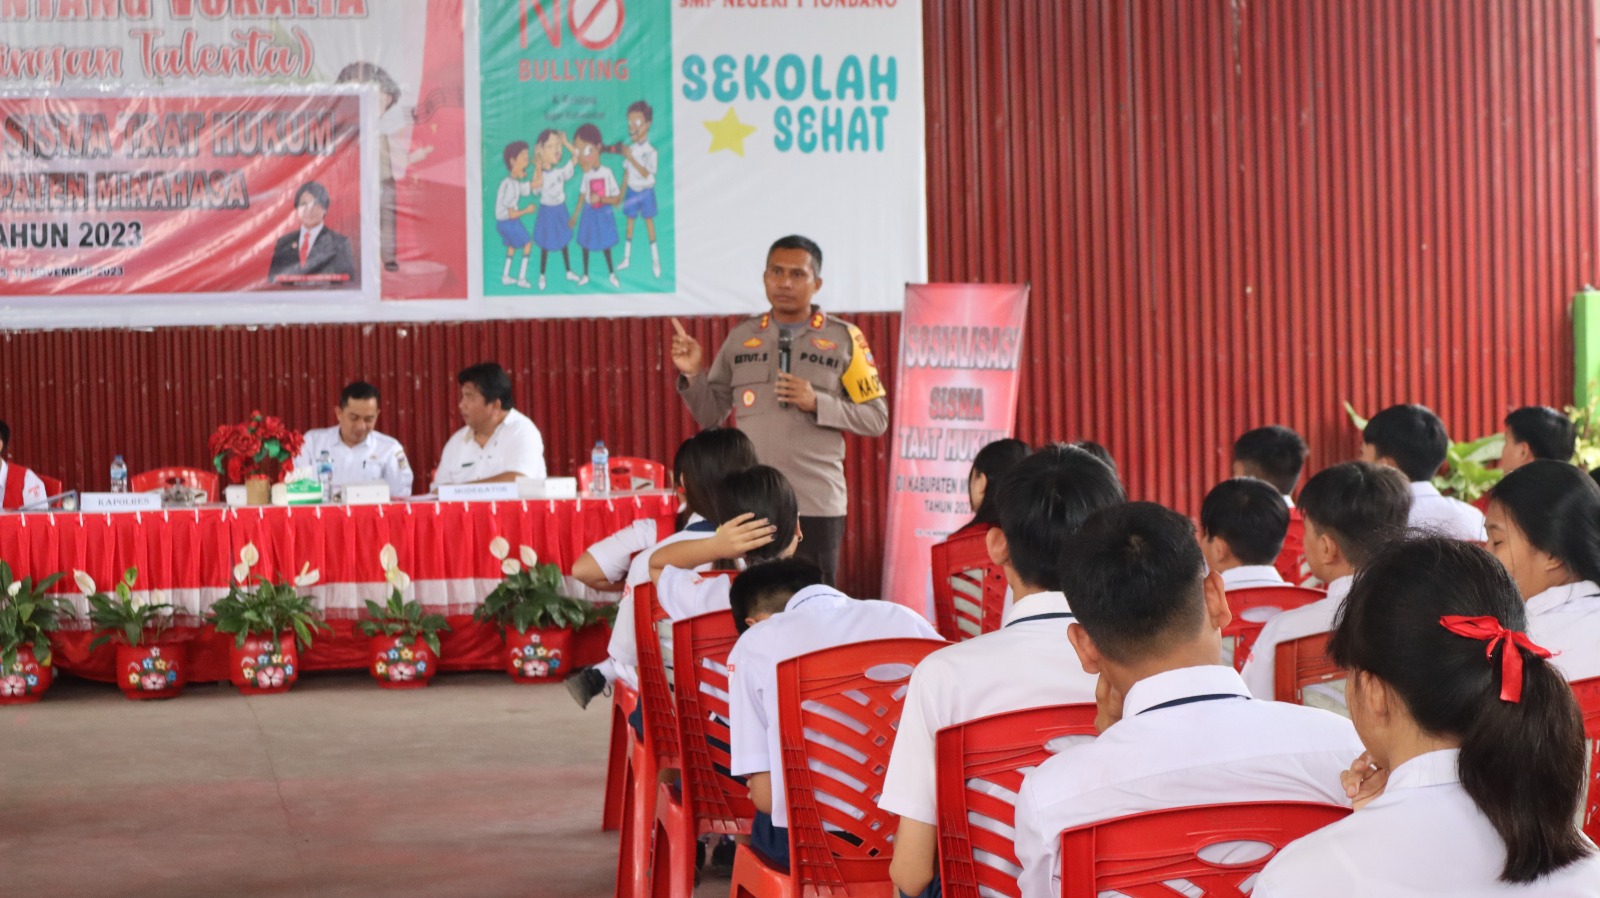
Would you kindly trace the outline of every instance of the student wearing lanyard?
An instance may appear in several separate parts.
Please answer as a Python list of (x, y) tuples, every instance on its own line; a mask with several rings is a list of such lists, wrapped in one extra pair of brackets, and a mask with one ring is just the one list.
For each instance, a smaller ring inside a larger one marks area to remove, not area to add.
[(1095, 678), (1083, 671), (1065, 638), (1072, 614), (1062, 588), (1061, 549), (1085, 519), (1096, 510), (1126, 501), (1123, 489), (1112, 469), (1083, 449), (1059, 444), (1046, 446), (1014, 465), (989, 495), (999, 523), (987, 536), (991, 560), (1002, 566), (1015, 599), (1005, 615), (1003, 629), (933, 652), (917, 665), (911, 680), (878, 806), (900, 816), (890, 874), (903, 895), (926, 894), (937, 875), (935, 736), (941, 728), (997, 713), (1047, 705), (1094, 702)]
[(1576, 824), (1585, 778), (1585, 746), (1579, 707), (1549, 655), (1527, 632), (1528, 615), (1514, 582), (1486, 551), (1453, 540), (1433, 538), (1395, 545), (1379, 556), (1357, 581), (1328, 646), (1331, 658), (1348, 672), (1351, 716), (1367, 750), (1344, 775), (1356, 812), (1285, 847), (1263, 870), (1253, 891), (1255, 898), (1345, 898), (1351, 896), (1484, 898), (1522, 895), (1546, 898), (1600, 897), (1600, 857)]
[(1221, 662), (1221, 629), (1231, 618), (1219, 575), (1207, 571), (1191, 523), (1183, 516), (1153, 503), (1127, 503), (1096, 512), (1064, 547), (1065, 590), (1075, 615), (1067, 634), (1086, 672), (1098, 675), (1099, 739), (1067, 748), (1028, 774), (1016, 804), (1016, 849), (1023, 869), (1019, 881), (1023, 898), (1055, 898), (1061, 894), (1060, 833), (1069, 828), (1153, 810), (1244, 801), (1293, 801), (1348, 805), (1339, 777), (1361, 746), (1349, 722), (1325, 711), (1251, 698), (1240, 676)]

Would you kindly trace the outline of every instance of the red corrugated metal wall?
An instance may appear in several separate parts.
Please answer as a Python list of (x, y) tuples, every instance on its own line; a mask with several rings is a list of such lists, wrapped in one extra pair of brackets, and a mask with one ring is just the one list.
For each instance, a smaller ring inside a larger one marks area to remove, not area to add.
[[(1356, 443), (1338, 408), (1345, 397), (1366, 411), (1400, 399), (1431, 403), (1458, 435), (1488, 432), (1512, 404), (1566, 401), (1572, 371), (1567, 294), (1596, 277), (1594, 27), (1591, 0), (1339, 0), (1117, 0), (998, 4), (973, 0), (926, 0), (930, 275), (936, 281), (1030, 281), (1034, 286), (1019, 429), (1025, 439), (1095, 437), (1117, 453), (1133, 494), (1193, 512), (1206, 487), (1226, 473), (1226, 446), (1240, 429), (1279, 420), (1307, 434), (1317, 466), (1352, 454)], [(350, 377), (370, 377), (386, 391), (384, 429), (402, 438), (424, 471), (453, 426), (453, 372), (486, 357), (506, 363), (546, 437), (553, 472), (570, 473), (600, 436), (618, 453), (666, 458), (692, 425), (670, 385), (662, 319), (23, 333), (0, 336), (0, 412), (18, 431), (13, 456), (79, 486), (103, 487), (111, 454), (123, 450), (134, 468), (203, 461), (206, 433), (258, 405), (308, 427), (325, 423), (337, 388)], [(877, 590), (889, 441), (850, 441), (854, 534), (846, 552), (847, 588), (865, 595)], [(898, 315), (855, 315), (892, 375)], [(730, 323), (721, 318), (693, 323), (702, 341), (716, 346)]]

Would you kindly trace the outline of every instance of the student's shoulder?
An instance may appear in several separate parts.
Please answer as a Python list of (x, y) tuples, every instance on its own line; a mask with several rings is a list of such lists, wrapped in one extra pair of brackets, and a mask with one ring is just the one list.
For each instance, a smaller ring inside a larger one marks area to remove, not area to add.
[(1313, 743), (1325, 744), (1326, 749), (1334, 750), (1343, 747), (1338, 740), (1347, 740), (1353, 743), (1360, 741), (1350, 720), (1330, 711), (1288, 702), (1256, 699), (1246, 703), (1240, 703), (1240, 707), (1264, 723), (1269, 723), (1283, 732), (1305, 736)]

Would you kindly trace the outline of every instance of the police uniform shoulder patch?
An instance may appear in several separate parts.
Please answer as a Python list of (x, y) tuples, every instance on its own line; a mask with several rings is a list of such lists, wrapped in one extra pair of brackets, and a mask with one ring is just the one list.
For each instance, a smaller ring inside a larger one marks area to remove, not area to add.
[(768, 328), (770, 324), (771, 317), (770, 313), (759, 315), (758, 328), (764, 330)]
[(842, 322), (848, 331), (853, 347), (850, 363), (841, 379), (846, 392), (854, 403), (861, 404), (885, 397), (886, 391), (880, 379), (870, 347), (859, 328), (846, 322)]
[(814, 313), (809, 323), (809, 327), (814, 330), (819, 330), (823, 328), (827, 321), (826, 313), (818, 309)]
[(813, 345), (818, 349), (822, 351), (831, 351), (837, 348), (837, 343), (833, 341), (825, 339), (819, 337), (812, 340)]

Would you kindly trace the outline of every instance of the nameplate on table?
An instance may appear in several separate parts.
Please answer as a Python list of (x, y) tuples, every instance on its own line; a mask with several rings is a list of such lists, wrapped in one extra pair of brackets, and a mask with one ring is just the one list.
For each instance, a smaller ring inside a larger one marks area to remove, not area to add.
[(383, 504), (391, 501), (391, 491), (389, 485), (384, 481), (374, 483), (354, 483), (345, 485), (342, 489), (342, 498), (344, 503), (348, 505), (360, 505)]
[(438, 489), (438, 500), (442, 502), (470, 502), (519, 501), (517, 485), (513, 482), (493, 483), (452, 485), (441, 485)]
[(153, 511), (158, 512), (162, 510), (162, 497), (159, 492), (137, 493), (110, 493), (88, 492), (80, 494), (80, 510), (84, 512), (134, 512)]

